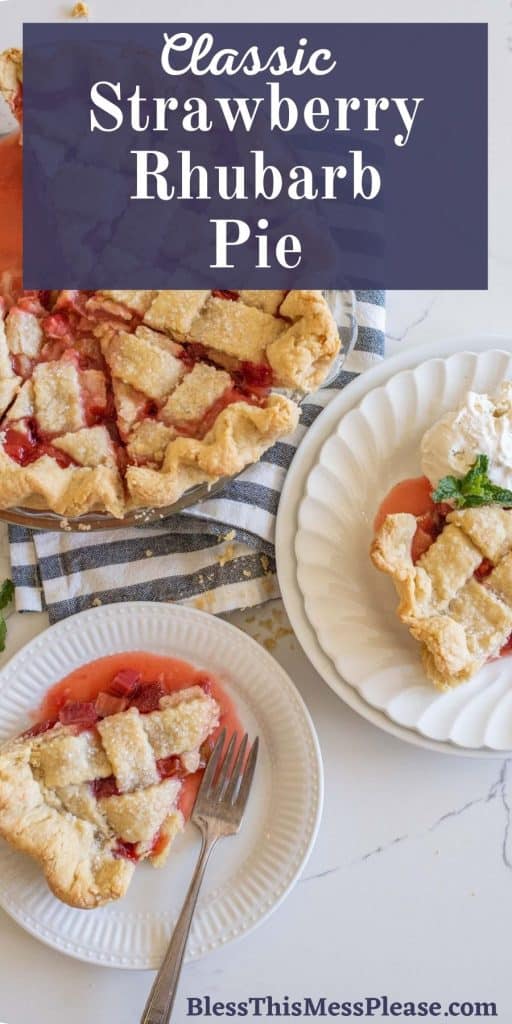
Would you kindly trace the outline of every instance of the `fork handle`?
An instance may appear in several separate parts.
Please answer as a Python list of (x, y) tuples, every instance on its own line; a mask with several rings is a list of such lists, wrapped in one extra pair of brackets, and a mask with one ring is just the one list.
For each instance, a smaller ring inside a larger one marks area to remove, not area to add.
[(141, 1019), (141, 1024), (168, 1024), (175, 999), (191, 924), (205, 870), (211, 853), (219, 837), (209, 837), (205, 832), (202, 837), (202, 847), (196, 868), (184, 903), (162, 964), (155, 979)]

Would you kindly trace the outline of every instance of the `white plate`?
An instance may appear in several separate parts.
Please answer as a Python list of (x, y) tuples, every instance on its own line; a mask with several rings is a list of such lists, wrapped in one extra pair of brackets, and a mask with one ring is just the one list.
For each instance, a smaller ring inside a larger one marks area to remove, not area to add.
[[(48, 629), (16, 654), (0, 674), (0, 742), (26, 728), (28, 713), (38, 705), (46, 689), (76, 666), (107, 654), (138, 649), (180, 657), (217, 674), (234, 700), (250, 736), (260, 735), (262, 745), (255, 780), (242, 830), (237, 837), (226, 839), (213, 855), (195, 916), (186, 957), (193, 960), (256, 927), (279, 905), (298, 878), (310, 854), (319, 825), (323, 794), (323, 777), (320, 753), (312, 721), (294, 685), (279, 664), (251, 638), (221, 619), (187, 608), (150, 602), (131, 602), (85, 611)], [(185, 895), (199, 849), (199, 834), (189, 825), (173, 847), (166, 867), (158, 871), (144, 864), (139, 866), (125, 899), (95, 911), (74, 910), (57, 901), (48, 890), (37, 865), (0, 841), (0, 905), (26, 930), (49, 945), (75, 958), (105, 966), (125, 968), (157, 968)]]
[(465, 748), (485, 748), (500, 752), (512, 749), (512, 705), (511, 666), (506, 658), (486, 665), (471, 681), (445, 694), (438, 691), (426, 680), (418, 655), (418, 647), (395, 617), (396, 599), (391, 582), (375, 571), (367, 555), (372, 536), (372, 521), (380, 500), (398, 480), (420, 474), (419, 445), (424, 431), (445, 412), (457, 406), (469, 389), (494, 393), (503, 379), (512, 376), (511, 354), (494, 350), (479, 355), (463, 352), (446, 359), (432, 360), (394, 376), (385, 386), (369, 392), (359, 406), (346, 415), (322, 447), (316, 465), (310, 473), (298, 516), (299, 527), (296, 538), (297, 578), (304, 597), (306, 612), (321, 646), (347, 681), (353, 685), (367, 703), (387, 714), (395, 722), (439, 742), (448, 741)]
[(386, 384), (397, 372), (407, 368), (413, 368), (431, 356), (444, 356), (469, 348), (476, 352), (486, 352), (493, 348), (512, 349), (512, 339), (490, 336), (469, 339), (443, 338), (420, 347), (406, 349), (396, 356), (382, 362), (356, 379), (337, 396), (317, 419), (306, 435), (287, 475), (278, 513), (276, 536), (276, 551), (280, 586), (287, 612), (295, 632), (306, 654), (318, 672), (338, 696), (361, 716), (382, 730), (411, 744), (444, 753), (482, 758), (496, 758), (500, 751), (481, 748), (463, 748), (449, 741), (437, 741), (393, 720), (383, 711), (367, 703), (356, 688), (348, 683), (336, 668), (333, 661), (320, 646), (314, 630), (306, 615), (303, 597), (297, 581), (295, 550), (298, 508), (302, 500), (308, 475), (316, 463), (322, 445), (335, 429), (342, 418), (374, 387)]

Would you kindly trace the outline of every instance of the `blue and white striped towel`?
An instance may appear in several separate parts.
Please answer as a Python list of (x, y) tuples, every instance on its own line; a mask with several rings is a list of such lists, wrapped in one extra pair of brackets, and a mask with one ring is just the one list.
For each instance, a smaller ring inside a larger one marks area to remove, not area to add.
[(385, 319), (384, 292), (358, 291), (356, 295), (357, 342), (336, 380), (303, 402), (299, 427), (291, 438), (277, 444), (219, 494), (158, 524), (109, 532), (73, 533), (32, 531), (15, 525), (9, 528), (10, 553), (17, 611), (39, 611), (46, 608), (52, 622), (91, 606), (126, 600), (171, 600), (217, 613), (257, 604), (278, 595), (273, 546), (276, 513), (286, 471), (307, 428), (340, 389), (383, 356)]

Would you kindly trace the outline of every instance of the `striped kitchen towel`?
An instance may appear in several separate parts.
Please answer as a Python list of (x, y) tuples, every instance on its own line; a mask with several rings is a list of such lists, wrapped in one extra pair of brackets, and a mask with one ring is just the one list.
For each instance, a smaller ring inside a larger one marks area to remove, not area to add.
[[(339, 390), (383, 355), (385, 318), (384, 292), (360, 291), (356, 293), (357, 342), (354, 349), (335, 379), (302, 403), (300, 423), (293, 436), (277, 444), (214, 497), (154, 525), (100, 532), (42, 532), (15, 526), (9, 528), (10, 553), (17, 611), (39, 611), (47, 608), (51, 622), (92, 606), (126, 600), (171, 600), (217, 613), (254, 605), (278, 595), (273, 543), (276, 513), (287, 468), (305, 431)], [(350, 330), (348, 324), (339, 322), (342, 333)]]

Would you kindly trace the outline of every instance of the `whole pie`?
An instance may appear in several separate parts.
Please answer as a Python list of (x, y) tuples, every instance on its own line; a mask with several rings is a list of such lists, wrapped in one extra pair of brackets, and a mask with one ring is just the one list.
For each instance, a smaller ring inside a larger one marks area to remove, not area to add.
[(184, 778), (200, 768), (202, 747), (219, 723), (219, 706), (206, 687), (195, 686), (166, 695), (158, 683), (139, 685), (137, 674), (127, 670), (118, 673), (108, 691), (100, 694), (95, 703), (71, 701), (64, 705), (58, 722), (44, 722), (0, 748), (0, 835), (16, 848), (32, 856), (42, 867), (50, 888), (58, 898), (72, 906), (90, 910), (125, 895), (138, 861), (147, 859), (154, 865), (163, 865), (174, 837), (183, 828), (184, 820), (178, 805)]
[[(340, 345), (336, 325), (321, 291), (105, 290), (95, 291), (12, 292), (4, 298), (0, 327), (0, 507), (20, 506), (47, 508), (68, 517), (99, 509), (121, 519), (128, 508), (162, 507), (174, 503), (189, 487), (238, 473), (296, 427), (299, 418), (295, 395), (316, 389), (324, 379)], [(21, 53), (12, 49), (0, 56), (0, 89), (19, 119), (22, 111)]]

